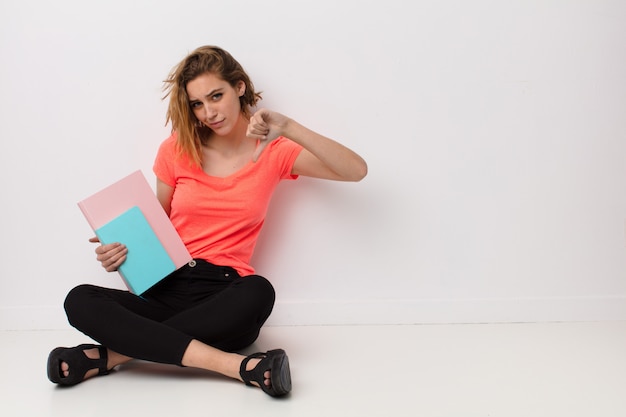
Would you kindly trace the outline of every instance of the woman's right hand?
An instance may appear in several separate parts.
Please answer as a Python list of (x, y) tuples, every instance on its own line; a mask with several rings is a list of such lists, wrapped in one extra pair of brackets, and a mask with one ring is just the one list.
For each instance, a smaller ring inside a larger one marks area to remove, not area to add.
[[(110, 244), (100, 245), (96, 248), (95, 252), (97, 256), (97, 260), (101, 263), (102, 267), (108, 272), (112, 272), (117, 270), (121, 264), (126, 260), (127, 250), (126, 246), (120, 243), (112, 243)], [(88, 240), (93, 243), (100, 243), (99, 239), (97, 237), (93, 237)]]

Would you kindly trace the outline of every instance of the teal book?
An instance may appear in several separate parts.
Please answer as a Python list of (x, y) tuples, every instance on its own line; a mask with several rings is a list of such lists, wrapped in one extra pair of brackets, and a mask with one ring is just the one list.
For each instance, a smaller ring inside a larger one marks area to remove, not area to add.
[(178, 269), (138, 206), (134, 206), (95, 230), (96, 234), (102, 244), (117, 242), (124, 244), (128, 248), (127, 258), (118, 270), (129, 290), (135, 294), (140, 295), (168, 275)]

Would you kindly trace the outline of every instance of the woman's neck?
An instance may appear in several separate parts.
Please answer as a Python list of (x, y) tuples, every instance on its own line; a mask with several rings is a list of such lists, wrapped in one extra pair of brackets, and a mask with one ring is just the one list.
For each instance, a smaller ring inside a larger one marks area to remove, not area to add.
[(247, 142), (253, 142), (246, 136), (247, 124), (247, 120), (241, 115), (232, 131), (228, 135), (220, 136), (214, 133), (209, 136), (203, 146), (205, 149), (217, 152), (226, 156), (230, 156), (238, 154), (250, 144)]

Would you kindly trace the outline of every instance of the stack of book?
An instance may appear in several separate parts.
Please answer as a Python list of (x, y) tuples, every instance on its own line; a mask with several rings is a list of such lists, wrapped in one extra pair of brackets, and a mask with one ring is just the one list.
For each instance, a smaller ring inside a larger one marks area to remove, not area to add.
[(128, 248), (127, 258), (117, 270), (130, 292), (140, 295), (170, 274), (192, 260), (191, 256), (148, 183), (142, 172), (138, 170), (83, 200), (77, 204), (102, 244), (120, 242)]

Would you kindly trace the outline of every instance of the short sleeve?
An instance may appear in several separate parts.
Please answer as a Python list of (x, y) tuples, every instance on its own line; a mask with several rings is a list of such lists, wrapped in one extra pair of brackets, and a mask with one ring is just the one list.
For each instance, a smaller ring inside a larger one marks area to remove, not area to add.
[(176, 184), (174, 163), (176, 156), (176, 135), (174, 134), (162, 142), (158, 150), (153, 167), (153, 171), (158, 179), (162, 181), (173, 188)]
[(302, 146), (284, 137), (280, 137), (268, 145), (267, 153), (272, 160), (271, 161), (272, 165), (279, 167), (280, 173), (280, 179), (297, 179), (298, 176), (292, 174), (293, 167), (297, 158), (302, 150)]

